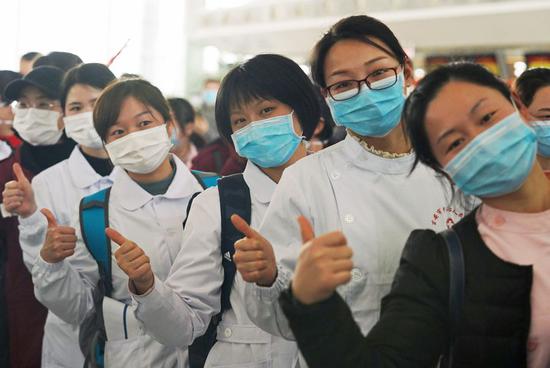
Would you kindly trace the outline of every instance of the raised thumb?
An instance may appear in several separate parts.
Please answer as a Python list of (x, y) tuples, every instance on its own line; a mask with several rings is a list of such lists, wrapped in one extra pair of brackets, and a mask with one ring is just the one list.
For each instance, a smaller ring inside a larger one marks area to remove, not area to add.
[(29, 181), (23, 171), (22, 168), (19, 163), (14, 163), (13, 167), (13, 171), (15, 175), (18, 182), (22, 184), (29, 184)]
[(46, 217), (48, 224), (48, 228), (50, 228), (57, 227), (58, 225), (56, 219), (54, 215), (49, 209), (45, 208), (44, 208), (39, 211)]
[(305, 244), (315, 238), (314, 230), (313, 229), (311, 224), (308, 219), (307, 219), (303, 216), (299, 216), (297, 219), (298, 223), (299, 223), (302, 240), (302, 244)]
[(109, 239), (110, 239), (120, 246), (124, 244), (127, 240), (126, 238), (117, 231), (111, 228), (106, 228), (105, 231), (106, 234)]

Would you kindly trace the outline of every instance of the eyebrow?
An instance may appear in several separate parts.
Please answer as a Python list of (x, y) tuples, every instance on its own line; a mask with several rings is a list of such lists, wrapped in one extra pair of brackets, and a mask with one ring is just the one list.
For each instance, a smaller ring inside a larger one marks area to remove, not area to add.
[(475, 112), (484, 101), (488, 99), (486, 98), (481, 98), (471, 109), (469, 113), (469, 115), (473, 115)]
[(447, 131), (443, 134), (437, 139), (436, 144), (438, 144), (444, 139), (450, 135), (456, 132), (457, 131), (453, 128)]
[(135, 115), (134, 118), (137, 118), (144, 115), (149, 114), (152, 116), (154, 115), (149, 111), (147, 110), (142, 112), (141, 112)]
[[(389, 57), (387, 56), (379, 56), (368, 61), (363, 64), (364, 66), (368, 66), (374, 63), (383, 59), (387, 59)], [(342, 70), (337, 70), (330, 74), (329, 77), (337, 75), (345, 74), (349, 72), (349, 71), (345, 69), (340, 69)]]
[(544, 108), (542, 108), (537, 111), (538, 112), (550, 112), (550, 108), (546, 107)]

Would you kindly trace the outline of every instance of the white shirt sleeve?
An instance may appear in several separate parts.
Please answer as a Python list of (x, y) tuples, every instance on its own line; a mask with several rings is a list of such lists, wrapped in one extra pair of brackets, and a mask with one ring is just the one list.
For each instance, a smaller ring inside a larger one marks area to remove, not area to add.
[(184, 230), (182, 246), (171, 268), (170, 274), (164, 283), (156, 277), (153, 290), (140, 296), (132, 295), (133, 299), (138, 303), (135, 312), (136, 318), (142, 322), (144, 330), (165, 346), (184, 348), (190, 345), (194, 339), (204, 334), (212, 317), (220, 311), (221, 286), (223, 282), (223, 273), (220, 243), (221, 223), (218, 192), (216, 188), (212, 188), (199, 195), (194, 201)]
[(31, 215), (26, 218), (19, 217), (19, 240), (23, 255), (23, 260), (26, 267), (31, 271), (34, 264), (39, 255), (42, 246), (45, 240), (47, 231), (47, 220), (39, 210), (43, 208), (47, 208), (54, 212), (54, 205), (52, 202), (51, 197), (48, 191), (48, 184), (39, 177), (35, 177), (32, 182), (32, 187), (37, 207), (37, 210)]
[(277, 262), (278, 274), (275, 283), (270, 287), (262, 287), (252, 283), (247, 284), (245, 290), (245, 304), (249, 318), (259, 327), (269, 333), (280, 336), (289, 340), (295, 340), (289, 327), (288, 322), (279, 305), (278, 300), (280, 293), (289, 286), (302, 242), (297, 217), (302, 215), (311, 220), (310, 211), (300, 185), (292, 170), (287, 169), (281, 178), (260, 228), (260, 233), (272, 244)]
[(36, 298), (52, 312), (68, 323), (79, 325), (94, 306), (92, 293), (99, 280), (99, 274), (97, 264), (83, 242), (78, 217), (78, 210), (72, 225), (76, 229), (77, 239), (75, 253), (71, 256), (62, 261), (52, 264), (44, 261), (39, 254), (31, 270)]

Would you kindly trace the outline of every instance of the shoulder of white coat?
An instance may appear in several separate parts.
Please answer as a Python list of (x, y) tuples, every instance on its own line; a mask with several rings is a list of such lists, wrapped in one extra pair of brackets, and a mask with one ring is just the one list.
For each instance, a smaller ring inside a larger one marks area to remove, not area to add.
[(312, 173), (317, 173), (325, 167), (322, 163), (332, 161), (340, 157), (344, 154), (344, 140), (336, 144), (315, 153), (309, 155), (299, 160), (284, 171), (283, 176), (295, 176), (303, 178), (306, 177), (311, 177)]
[(217, 186), (211, 187), (206, 189), (196, 196), (193, 201), (191, 208), (191, 210), (196, 207), (200, 207), (204, 211), (208, 213), (220, 212), (220, 208), (219, 191)]

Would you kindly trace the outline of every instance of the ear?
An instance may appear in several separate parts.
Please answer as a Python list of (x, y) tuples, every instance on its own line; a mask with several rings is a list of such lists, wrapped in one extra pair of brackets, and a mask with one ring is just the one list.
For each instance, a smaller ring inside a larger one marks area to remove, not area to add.
[(525, 122), (528, 122), (534, 120), (527, 108), (523, 103), (519, 97), (519, 95), (514, 91), (513, 90), (511, 95), (514, 102), (522, 118)]
[(312, 137), (315, 137), (319, 135), (323, 130), (325, 126), (325, 122), (324, 118), (321, 117), (313, 133)]
[(171, 120), (167, 120), (166, 124), (167, 126), (167, 130), (170, 137), (173, 133), (175, 128), (176, 129), (177, 129), (175, 123), (173, 119), (169, 119)]
[(403, 67), (404, 76), (405, 80), (405, 89), (410, 86), (415, 84), (414, 75), (414, 67), (411, 59), (407, 57), (406, 58)]
[(190, 123), (186, 124), (183, 132), (186, 137), (190, 137), (193, 133), (194, 129), (194, 123)]

